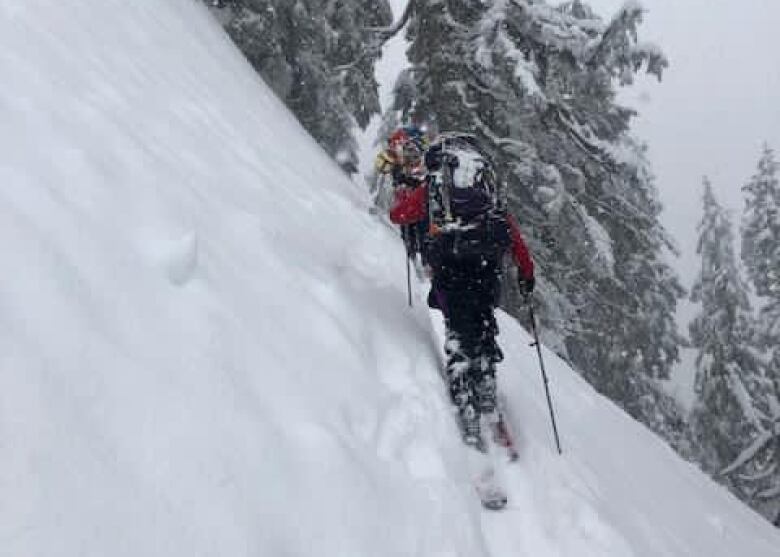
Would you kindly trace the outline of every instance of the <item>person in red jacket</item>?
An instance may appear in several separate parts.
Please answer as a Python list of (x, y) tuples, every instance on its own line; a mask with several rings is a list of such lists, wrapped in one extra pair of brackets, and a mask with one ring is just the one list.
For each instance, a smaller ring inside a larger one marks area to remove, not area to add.
[[(399, 191), (413, 190), (423, 183), (426, 177), (423, 156), (428, 143), (427, 138), (422, 130), (414, 126), (405, 126), (394, 131), (388, 138), (387, 147), (378, 154), (375, 160), (375, 168), (379, 176), (390, 176), (392, 181), (392, 188), (395, 196), (399, 195)], [(401, 234), (407, 249), (407, 254), (411, 259), (415, 259), (415, 254), (419, 253), (424, 264), (424, 252), (422, 244), (425, 232), (423, 223), (401, 226)], [(382, 194), (377, 190), (377, 196)]]
[[(535, 286), (534, 264), (515, 218), (497, 206), (496, 182), (490, 160), (478, 147), (473, 137), (459, 134), (447, 136), (431, 145), (425, 156), (428, 177), (422, 186), (412, 189), (398, 189), (389, 215), (392, 222), (403, 226), (428, 221), (427, 257), (432, 273), (432, 285), (428, 300), (429, 306), (443, 311), (447, 332), (445, 351), (447, 356), (446, 373), (450, 396), (458, 410), (463, 436), (467, 444), (484, 449), (482, 430), (485, 420), (491, 428), (500, 424), (496, 403), (495, 364), (504, 358), (496, 341), (498, 329), (494, 314), (500, 298), (502, 260), (505, 253), (510, 252), (517, 267), (521, 292), (528, 297)], [(444, 184), (448, 185), (447, 194), (442, 194)]]

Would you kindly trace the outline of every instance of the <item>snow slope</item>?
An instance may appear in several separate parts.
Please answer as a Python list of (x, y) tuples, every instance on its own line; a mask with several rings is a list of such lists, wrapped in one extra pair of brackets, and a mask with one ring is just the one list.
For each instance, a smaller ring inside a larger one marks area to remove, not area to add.
[(501, 373), (523, 449), (520, 462), (507, 470), (512, 507), (502, 514), (483, 514), (468, 482), (464, 457), (438, 375), (440, 323), (421, 306), (422, 287), (415, 284), (416, 307), (406, 308), (404, 255), (393, 231), (367, 215), (368, 194), (346, 179), (257, 78), (197, 0), (5, 0), (0, 9), (0, 239), (3, 273), (0, 282), (0, 556), (251, 556), (708, 555), (776, 555), (780, 535), (597, 394), (548, 353), (565, 454), (559, 458), (552, 449), (545, 403), (526, 334), (504, 315), (501, 322), (507, 358)]

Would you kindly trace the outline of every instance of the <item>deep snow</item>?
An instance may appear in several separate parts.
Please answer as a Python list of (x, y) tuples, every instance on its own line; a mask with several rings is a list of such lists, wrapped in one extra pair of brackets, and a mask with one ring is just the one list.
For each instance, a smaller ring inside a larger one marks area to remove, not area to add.
[(7, 0), (0, 7), (0, 238), (4, 271), (0, 287), (0, 555), (7, 556), (396, 556), (777, 555), (780, 538), (774, 529), (597, 394), (551, 353), (546, 354), (565, 452), (561, 458), (554, 452), (542, 388), (527, 334), (502, 313), (502, 342), (508, 357), (500, 372), (521, 447), (521, 460), (507, 469), (511, 507), (502, 513), (482, 513), (467, 477), (465, 459), (438, 374), (441, 323), (423, 307), (424, 287), (415, 283), (415, 308), (406, 307), (404, 253), (394, 231), (368, 215), (368, 193), (344, 177), (249, 68), (198, 0), (89, 0), (73, 1)]

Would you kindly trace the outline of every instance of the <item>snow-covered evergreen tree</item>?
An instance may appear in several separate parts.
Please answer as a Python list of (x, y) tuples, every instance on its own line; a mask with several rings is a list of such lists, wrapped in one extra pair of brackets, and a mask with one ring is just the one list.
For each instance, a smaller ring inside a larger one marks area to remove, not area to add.
[(761, 430), (749, 443), (730, 465), (721, 472), (723, 476), (731, 478), (731, 485), (735, 487), (735, 493), (755, 509), (763, 514), (770, 521), (780, 514), (780, 424), (778, 420), (777, 406), (773, 406), (773, 420), (767, 420), (767, 429)]
[[(635, 73), (644, 70), (659, 77), (667, 61), (657, 49), (636, 41), (642, 10), (630, 3), (605, 24), (586, 4), (578, 0), (554, 8), (542, 1), (514, 0), (434, 0), (417, 3), (408, 31), (410, 68), (404, 78), (404, 92), (415, 91), (399, 101), (408, 117), (440, 130), (457, 129), (477, 133), (499, 165), (499, 174), (506, 180), (509, 203), (521, 221), (537, 262), (546, 342), (568, 358), (603, 392), (671, 440), (682, 433), (682, 419), (672, 399), (665, 399), (655, 381), (667, 377), (681, 341), (674, 320), (675, 307), (684, 290), (663, 256), (675, 250), (658, 220), (661, 208), (641, 145), (627, 134), (633, 112), (615, 103), (617, 85), (630, 83)], [(508, 296), (508, 309), (521, 317), (525, 312), (515, 291)]]
[(227, 31), (250, 62), (320, 144), (345, 167), (355, 167), (357, 163), (356, 146), (353, 134), (355, 123), (364, 128), (372, 115), (379, 112), (378, 92), (374, 72), (374, 65), (380, 54), (376, 28), (389, 24), (393, 18), (387, 0), (232, 0), (222, 3), (221, 11), (228, 12), (220, 17)]
[(780, 511), (780, 183), (778, 179), (778, 167), (773, 150), (766, 144), (758, 164), (757, 172), (743, 188), (746, 198), (742, 227), (742, 261), (761, 301), (758, 344), (765, 352), (767, 378), (763, 394), (767, 399), (768, 415), (763, 424), (765, 431), (753, 443), (749, 445), (730, 468), (742, 478), (749, 478), (748, 488), (751, 503), (769, 518)]
[(778, 167), (773, 150), (766, 144), (758, 164), (757, 172), (743, 189), (747, 193), (742, 230), (742, 260), (758, 295), (762, 298), (761, 317), (763, 346), (768, 350), (774, 379), (780, 391), (780, 182), (778, 178)]
[(780, 183), (778, 179), (778, 167), (773, 150), (766, 144), (758, 164), (757, 172), (743, 188), (747, 195), (742, 230), (742, 258), (750, 278), (756, 289), (756, 293), (761, 296), (780, 300)]
[(729, 473), (747, 445), (761, 439), (770, 413), (766, 390), (767, 386), (762, 359), (755, 345), (756, 337), (755, 323), (748, 297), (747, 287), (738, 270), (730, 217), (717, 202), (709, 181), (704, 179), (704, 214), (700, 224), (697, 251), (701, 258), (701, 268), (691, 294), (691, 300), (701, 305), (701, 311), (689, 326), (692, 343), (697, 350), (695, 385), (696, 399), (691, 418), (691, 425), (699, 451), (698, 459), (704, 469), (726, 484), (741, 497), (748, 499), (750, 489), (744, 477)]

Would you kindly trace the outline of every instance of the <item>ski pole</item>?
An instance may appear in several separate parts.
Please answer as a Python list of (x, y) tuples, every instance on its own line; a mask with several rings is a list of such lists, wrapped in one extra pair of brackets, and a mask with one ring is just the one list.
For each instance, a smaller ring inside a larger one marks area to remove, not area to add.
[(412, 302), (411, 283), (411, 273), (410, 266), (411, 268), (411, 263), (408, 250), (407, 251), (406, 257), (407, 269), (407, 279), (408, 301), (409, 307), (413, 306)]
[(407, 285), (408, 301), (409, 307), (413, 307), (411, 288), (411, 255), (412, 253), (410, 249), (410, 230), (409, 225), (401, 225), (401, 235), (404, 243), (406, 256), (407, 278)]
[(528, 306), (531, 323), (532, 331), (534, 338), (534, 342), (530, 345), (536, 347), (548, 405), (555, 441), (558, 453), (562, 455), (562, 451), (557, 428), (555, 416), (546, 372), (542, 355), (533, 307), (533, 302), (530, 296), (526, 296), (525, 301)]

